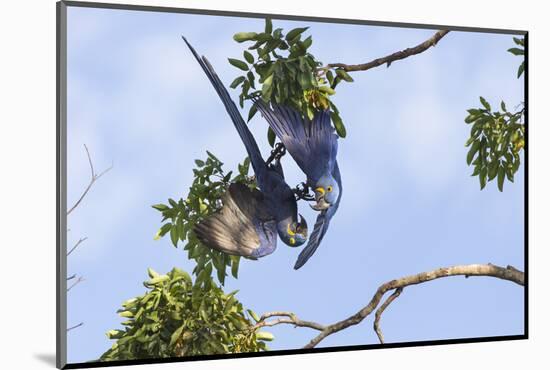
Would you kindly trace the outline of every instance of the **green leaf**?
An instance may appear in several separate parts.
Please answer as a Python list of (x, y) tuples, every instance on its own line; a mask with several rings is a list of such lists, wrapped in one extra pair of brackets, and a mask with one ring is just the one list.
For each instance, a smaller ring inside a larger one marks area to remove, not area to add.
[(269, 127), (267, 136), (269, 144), (272, 147), (274, 147), (275, 143), (276, 136), (271, 127)]
[(147, 283), (151, 285), (155, 285), (166, 281), (170, 279), (168, 275), (161, 275), (147, 281)]
[(254, 63), (254, 59), (253, 55), (249, 52), (245, 50), (243, 51), (243, 55), (245, 59), (249, 64), (253, 64)]
[(524, 72), (524, 62), (522, 62), (519, 67), (518, 69), (517, 78), (520, 78), (521, 76)]
[(247, 122), (249, 122), (253, 117), (256, 113), (257, 112), (257, 108), (256, 105), (252, 105), (249, 111), (248, 118), (247, 117)]
[(469, 150), (467, 154), (467, 156), (466, 160), (468, 165), (470, 165), (472, 162), (474, 156), (478, 151), (480, 147), (480, 142), (479, 140), (475, 140)]
[(331, 112), (330, 114), (332, 122), (333, 122), (334, 126), (339, 137), (344, 138), (346, 137), (346, 130), (342, 120), (338, 113), (334, 112)]
[(265, 21), (265, 33), (270, 34), (272, 33), (273, 26), (272, 24), (272, 20), (270, 18), (266, 18)]
[(483, 105), (486, 110), (491, 111), (491, 107), (489, 103), (486, 100), (486, 99), (481, 96), (480, 97), (480, 101), (482, 105)]
[(235, 78), (233, 82), (230, 84), (230, 88), (232, 88), (234, 89), (242, 83), (244, 82), (245, 78), (244, 76), (240, 76), (236, 78)]
[(229, 63), (237, 68), (238, 68), (244, 71), (248, 71), (249, 69), (247, 63), (244, 62), (240, 60), (232, 58), (228, 58)]
[(488, 173), (488, 180), (490, 181), (494, 179), (497, 175), (499, 166), (499, 162), (498, 160), (494, 160), (489, 164)]
[(264, 79), (262, 87), (262, 97), (265, 98), (264, 101), (269, 101), (271, 94), (272, 90), (273, 74), (271, 74), (265, 79)]
[(184, 328), (185, 328), (185, 325), (182, 325), (172, 333), (170, 343), (169, 345), (172, 346), (175, 344), (180, 337)]
[(513, 37), (513, 40), (517, 45), (524, 46), (524, 39), (516, 38), (518, 37)]
[(147, 271), (150, 278), (155, 278), (160, 276), (160, 274), (159, 274), (151, 268), (149, 268), (151, 267), (147, 268)]
[(355, 81), (353, 79), (345, 70), (341, 69), (337, 69), (335, 72), (339, 77), (347, 82), (351, 82)]
[(257, 33), (253, 32), (241, 32), (239, 33), (234, 34), (233, 39), (238, 42), (241, 43), (245, 41), (248, 41), (256, 39)]
[(512, 48), (508, 49), (508, 52), (512, 53), (512, 54), (517, 56), (520, 55), (524, 55), (524, 50), (519, 48)]
[(253, 311), (251, 309), (247, 309), (247, 311), (251, 317), (256, 321), (254, 322), (258, 322), (260, 321), (260, 317)]
[(170, 230), (170, 237), (172, 242), (175, 248), (176, 246), (177, 248), (177, 243), (179, 239), (179, 235), (176, 227), (172, 227)]
[(334, 89), (333, 89), (328, 86), (324, 85), (325, 86), (320, 86), (319, 89), (320, 91), (328, 94), (329, 95), (334, 95), (336, 93)]
[(480, 184), (480, 189), (483, 190), (486, 185), (487, 179), (487, 168), (485, 167), (483, 167), (480, 172), (479, 178)]
[(498, 176), (497, 180), (498, 184), (498, 188), (501, 192), (503, 191), (503, 187), (505, 175), (505, 171), (504, 167), (500, 166), (498, 170)]
[(198, 167), (203, 167), (205, 164), (205, 162), (201, 160), (197, 159), (196, 158), (195, 163)]
[(231, 272), (233, 277), (237, 279), (238, 277), (238, 272), (240, 260), (240, 257), (238, 256), (232, 256), (231, 259)]
[(157, 205), (153, 205), (152, 208), (156, 209), (162, 212), (163, 211), (167, 210), (170, 208), (167, 205), (163, 204), (155, 204)]
[(475, 122), (473, 121), (477, 120), (477, 116), (472, 114), (469, 114), (465, 119), (465, 123), (469, 124), (470, 123)]
[(332, 71), (328, 70), (325, 75), (330, 85), (332, 85), (333, 81), (334, 81), (334, 77)]
[(298, 81), (300, 84), (302, 89), (304, 90), (308, 90), (311, 86), (311, 81), (310, 76), (312, 76), (308, 73), (301, 73), (300, 72)]
[(312, 44), (312, 38), (313, 37), (309, 36), (302, 42), (302, 47), (307, 50)]
[(285, 38), (287, 41), (295, 39), (297, 36), (306, 31), (309, 27), (304, 27), (302, 28), (296, 28), (287, 33)]
[(256, 332), (256, 337), (258, 340), (267, 341), (271, 341), (274, 339), (274, 335), (271, 333), (263, 331), (258, 331), (260, 332)]
[(506, 112), (506, 106), (504, 101), (501, 101), (501, 110), (505, 112)]

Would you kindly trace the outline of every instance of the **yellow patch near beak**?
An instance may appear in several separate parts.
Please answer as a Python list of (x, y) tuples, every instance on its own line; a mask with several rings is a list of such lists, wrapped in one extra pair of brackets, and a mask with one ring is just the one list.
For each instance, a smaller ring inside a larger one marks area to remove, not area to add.
[(287, 233), (290, 235), (294, 236), (296, 233), (291, 230), (290, 225), (289, 223), (287, 226)]
[(295, 243), (295, 238), (291, 237), (289, 241), (291, 245), (294, 245)]
[(324, 195), (325, 193), (325, 189), (321, 187), (318, 187), (314, 190), (317, 192), (321, 193), (321, 195)]

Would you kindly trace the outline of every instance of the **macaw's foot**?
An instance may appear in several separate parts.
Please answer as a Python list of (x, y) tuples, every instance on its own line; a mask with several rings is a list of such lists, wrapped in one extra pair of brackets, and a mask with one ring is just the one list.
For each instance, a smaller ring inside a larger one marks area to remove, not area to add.
[(277, 163), (286, 153), (286, 149), (284, 145), (281, 143), (277, 143), (271, 153), (270, 157), (267, 159), (266, 164), (269, 165), (273, 162)]
[(315, 195), (310, 193), (310, 188), (306, 183), (302, 182), (302, 183), (297, 185), (293, 190), (294, 194), (295, 194), (296, 200), (300, 200), (313, 201), (315, 200)]

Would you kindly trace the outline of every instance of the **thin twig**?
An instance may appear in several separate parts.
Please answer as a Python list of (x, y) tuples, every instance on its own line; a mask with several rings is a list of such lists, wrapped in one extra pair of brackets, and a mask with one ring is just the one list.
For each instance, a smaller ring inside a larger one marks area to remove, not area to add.
[(339, 68), (348, 72), (361, 71), (365, 71), (385, 64), (389, 67), (392, 62), (404, 59), (410, 56), (422, 53), (432, 46), (435, 46), (446, 34), (450, 32), (449, 30), (439, 30), (434, 35), (424, 42), (413, 47), (398, 51), (387, 56), (376, 59), (366, 63), (360, 64), (350, 65), (342, 63), (331, 63), (320, 69), (322, 70), (326, 70), (334, 68)]
[(74, 274), (68, 277), (67, 278), (66, 280), (68, 281), (74, 279), (76, 276), (76, 274)]
[(78, 284), (84, 281), (85, 280), (83, 276), (80, 276), (72, 285), (67, 288), (67, 292), (68, 292), (74, 287)]
[(75, 329), (85, 324), (82, 322), (74, 326), (67, 328), (66, 332), (67, 330), (67, 332), (71, 330)]
[(71, 249), (67, 254), (68, 257), (82, 242), (83, 242), (89, 238), (85, 237), (84, 238), (80, 238), (77, 242)]
[(373, 326), (374, 329), (378, 337), (381, 344), (383, 344), (384, 343), (382, 331), (381, 331), (379, 323), (381, 318), (381, 316), (385, 309), (400, 295), (403, 290), (403, 287), (398, 287), (388, 298), (378, 309), (375, 314), (375, 320)]
[(113, 164), (111, 164), (111, 166), (100, 173), (96, 175), (93, 165), (92, 159), (88, 149), (86, 145), (84, 144), (85, 149), (87, 154), (88, 161), (90, 166), (91, 173), (91, 177), (90, 181), (88, 185), (80, 197), (72, 207), (67, 211), (67, 215), (69, 215), (74, 209), (78, 207), (78, 206), (87, 194), (92, 187), (94, 183), (106, 173), (113, 168)]

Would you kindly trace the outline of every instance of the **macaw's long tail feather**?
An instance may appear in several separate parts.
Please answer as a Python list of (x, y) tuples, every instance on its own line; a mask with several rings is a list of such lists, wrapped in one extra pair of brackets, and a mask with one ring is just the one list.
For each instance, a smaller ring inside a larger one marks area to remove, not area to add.
[(181, 36), (206, 74), (223, 103), (232, 120), (234, 125), (246, 148), (256, 175), (260, 177), (266, 167), (257, 144), (252, 134), (244, 121), (231, 97), (213, 68), (205, 56), (200, 57), (193, 47), (189, 43), (186, 38)]
[(271, 106), (258, 98), (253, 98), (254, 103), (257, 108), (262, 114), (278, 138), (285, 146), (287, 150), (308, 178), (316, 180), (324, 173), (332, 171), (337, 151), (337, 137), (330, 123), (330, 112), (327, 110), (317, 112), (312, 121), (305, 121), (300, 114), (293, 108), (271, 103)]
[(322, 211), (318, 216), (315, 224), (313, 233), (310, 235), (309, 240), (307, 246), (303, 249), (299, 255), (294, 267), (296, 270), (302, 267), (316, 251), (320, 244), (323, 237), (328, 229), (330, 218), (326, 214), (327, 211)]
[(295, 264), (294, 269), (299, 269), (305, 264), (316, 251), (319, 246), (329, 227), (330, 222), (332, 218), (336, 213), (340, 203), (343, 191), (341, 176), (337, 162), (335, 162), (333, 174), (332, 174), (338, 183), (340, 188), (340, 192), (336, 203), (327, 209), (328, 210), (321, 211), (317, 217), (313, 232), (311, 234), (307, 246), (301, 251)]

